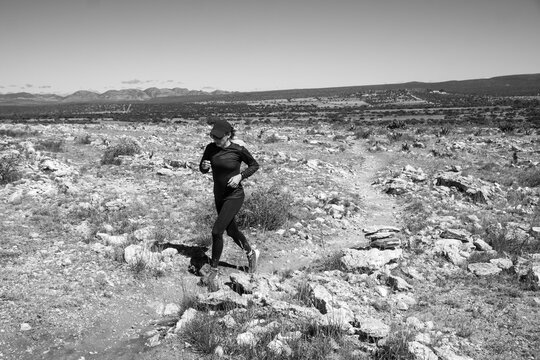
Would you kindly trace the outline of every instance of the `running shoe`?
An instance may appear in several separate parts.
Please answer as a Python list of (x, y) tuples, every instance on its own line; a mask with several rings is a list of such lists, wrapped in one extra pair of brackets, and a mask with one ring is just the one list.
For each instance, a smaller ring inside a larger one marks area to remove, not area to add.
[(247, 253), (248, 263), (249, 268), (248, 271), (250, 273), (255, 273), (257, 270), (258, 262), (260, 254), (260, 251), (256, 249), (252, 250), (248, 255)]

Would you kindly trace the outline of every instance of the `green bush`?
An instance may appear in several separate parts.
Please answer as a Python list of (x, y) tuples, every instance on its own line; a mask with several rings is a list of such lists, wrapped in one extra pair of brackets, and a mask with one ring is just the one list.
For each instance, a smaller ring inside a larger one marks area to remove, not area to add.
[(6, 184), (17, 180), (21, 178), (21, 175), (18, 169), (21, 160), (19, 155), (10, 153), (0, 157), (0, 184)]
[(123, 138), (118, 144), (110, 146), (106, 149), (101, 159), (101, 164), (104, 165), (108, 164), (117, 165), (121, 165), (121, 160), (117, 157), (122, 156), (129, 156), (137, 154), (141, 152), (141, 148), (134, 140)]
[(259, 227), (266, 230), (275, 230), (280, 228), (290, 218), (291, 204), (292, 198), (290, 194), (282, 191), (278, 186), (272, 186), (268, 188), (262, 188), (255, 191), (250, 196), (246, 198), (244, 205), (236, 217), (239, 225), (244, 228), (251, 227)]

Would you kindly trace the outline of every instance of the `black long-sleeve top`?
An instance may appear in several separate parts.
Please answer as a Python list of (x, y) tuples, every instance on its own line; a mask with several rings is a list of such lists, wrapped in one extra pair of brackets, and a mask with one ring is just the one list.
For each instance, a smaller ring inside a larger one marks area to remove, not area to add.
[[(241, 182), (236, 189), (227, 186), (229, 179), (236, 175), (241, 174), (242, 180), (247, 178), (255, 173), (259, 169), (259, 165), (246, 148), (232, 142), (227, 148), (220, 148), (215, 143), (211, 143), (206, 146), (200, 163), (199, 168), (202, 173), (207, 173), (210, 169), (203, 169), (202, 164), (204, 160), (210, 160), (214, 184), (214, 195), (216, 198), (235, 197), (243, 196), (243, 188)], [(246, 163), (248, 167), (240, 173), (240, 166), (242, 162)]]

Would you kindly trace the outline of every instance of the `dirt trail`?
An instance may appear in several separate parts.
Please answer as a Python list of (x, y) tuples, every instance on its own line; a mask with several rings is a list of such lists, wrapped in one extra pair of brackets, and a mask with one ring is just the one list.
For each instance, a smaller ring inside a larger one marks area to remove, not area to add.
[(323, 253), (329, 254), (344, 248), (361, 245), (366, 241), (363, 235), (362, 228), (374, 225), (390, 225), (400, 227), (395, 215), (396, 207), (395, 200), (391, 197), (381, 193), (371, 185), (377, 172), (384, 168), (390, 160), (390, 155), (383, 153), (368, 153), (363, 146), (355, 144), (350, 151), (355, 154), (358, 160), (351, 170), (355, 174), (351, 179), (337, 176), (332, 180), (345, 188), (354, 189), (364, 201), (361, 205), (363, 209), (361, 214), (347, 219), (348, 225), (336, 230), (334, 234), (326, 236), (323, 244), (306, 245), (305, 247), (299, 247), (295, 244), (282, 244), (278, 247), (269, 246), (267, 253), (263, 253), (260, 268), (260, 272), (270, 272), (288, 269), (292, 270), (302, 268), (308, 265)]

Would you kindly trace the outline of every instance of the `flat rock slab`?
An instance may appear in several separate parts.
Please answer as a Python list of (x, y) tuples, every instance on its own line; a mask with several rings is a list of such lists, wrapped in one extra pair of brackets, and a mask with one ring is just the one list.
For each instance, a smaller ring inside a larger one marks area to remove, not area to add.
[(356, 329), (359, 335), (369, 338), (378, 339), (387, 337), (390, 331), (390, 327), (378, 319), (372, 318), (364, 318), (359, 321), (361, 325)]
[(461, 229), (445, 229), (440, 235), (441, 238), (446, 239), (457, 239), (463, 241), (467, 241), (470, 239), (471, 235), (468, 231)]
[(398, 228), (394, 226), (386, 225), (373, 225), (362, 229), (363, 233), (364, 231), (365, 236), (368, 236), (374, 234), (378, 232), (398, 232), (402, 231)]
[(401, 258), (402, 254), (402, 249), (386, 250), (381, 250), (374, 248), (367, 250), (363, 250), (347, 249), (343, 251), (343, 255), (340, 260), (341, 263), (345, 269), (349, 271), (360, 270), (367, 270), (371, 271), (379, 269), (390, 262)]
[(488, 276), (495, 275), (501, 272), (502, 270), (501, 268), (494, 264), (490, 263), (473, 263), (468, 265), (468, 270), (478, 276)]
[(216, 292), (212, 292), (205, 294), (198, 294), (198, 303), (209, 306), (210, 308), (217, 309), (247, 308), (248, 302), (247, 298), (243, 297), (235, 292), (231, 290), (225, 289), (221, 289)]

